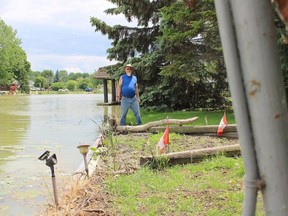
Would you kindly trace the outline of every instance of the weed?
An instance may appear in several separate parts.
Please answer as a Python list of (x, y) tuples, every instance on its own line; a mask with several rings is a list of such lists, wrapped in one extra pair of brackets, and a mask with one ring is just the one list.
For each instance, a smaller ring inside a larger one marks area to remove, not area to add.
[(148, 161), (145, 165), (151, 169), (153, 170), (157, 170), (158, 171), (163, 170), (169, 166), (170, 165), (169, 163), (170, 159), (166, 156), (157, 155), (159, 156), (154, 155), (153, 157), (152, 155), (152, 159)]

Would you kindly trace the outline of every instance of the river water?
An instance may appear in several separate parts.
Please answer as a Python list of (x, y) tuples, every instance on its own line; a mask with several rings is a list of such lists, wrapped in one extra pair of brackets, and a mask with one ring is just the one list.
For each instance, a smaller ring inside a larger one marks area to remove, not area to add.
[(80, 144), (93, 144), (99, 134), (99, 127), (105, 116), (117, 112), (117, 107), (109, 107), (97, 106), (96, 104), (103, 101), (103, 95), (88, 94), (78, 95), (68, 95), (41, 95), (19, 96), (0, 96), (0, 215), (7, 216), (35, 215), (41, 209), (45, 203), (54, 201), (51, 192), (51, 187), (50, 170), (43, 161), (38, 160), (38, 157), (48, 149), (51, 153), (56, 153), (58, 161), (57, 166), (57, 177), (61, 180), (61, 176), (69, 176), (75, 171), (82, 161), (82, 156), (76, 147)]

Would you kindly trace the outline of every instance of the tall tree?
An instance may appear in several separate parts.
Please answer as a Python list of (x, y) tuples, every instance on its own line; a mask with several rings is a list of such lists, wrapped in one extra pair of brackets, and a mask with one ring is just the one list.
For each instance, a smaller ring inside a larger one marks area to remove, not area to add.
[[(137, 27), (131, 27), (118, 25), (110, 26), (96, 18), (91, 18), (92, 25), (99, 31), (108, 36), (112, 41), (112, 48), (108, 49), (108, 58), (117, 60), (123, 62), (128, 61), (134, 64), (136, 68), (135, 72), (138, 77), (140, 85), (140, 90), (143, 105), (159, 109), (165, 108), (176, 109), (203, 107), (217, 107), (225, 103), (222, 93), (225, 88), (225, 80), (226, 76), (221, 49), (213, 1), (209, 0), (201, 0), (197, 1), (193, 0), (157, 0), (153, 1), (145, 0), (109, 0), (119, 7), (106, 10), (106, 14), (123, 14), (129, 23), (132, 19), (137, 19)], [(115, 74), (119, 75), (123, 69), (117, 66), (109, 69)]]
[(119, 7), (108, 9), (104, 12), (109, 15), (114, 15), (123, 14), (129, 23), (134, 19), (138, 20), (137, 21), (137, 27), (132, 27), (120, 25), (110, 26), (105, 23), (97, 18), (93, 17), (91, 19), (91, 23), (96, 29), (96, 31), (99, 31), (103, 34), (107, 35), (112, 41), (112, 48), (107, 50), (109, 59), (115, 59), (119, 61), (125, 62), (128, 58), (133, 57), (140, 54), (149, 53), (153, 51), (156, 45), (154, 42), (157, 36), (161, 34), (159, 30), (159, 9), (166, 5), (169, 5), (176, 0), (158, 0), (154, 1), (144, 0), (107, 0), (117, 5)]
[(34, 82), (35, 87), (43, 88), (47, 88), (48, 86), (47, 79), (43, 76), (37, 76), (35, 79), (35, 84)]
[(54, 77), (54, 83), (59, 82), (60, 81), (59, 76), (59, 71), (57, 70)]
[(28, 82), (30, 70), (30, 64), (27, 60), (26, 52), (21, 48), (21, 40), (16, 36), (17, 32), (11, 27), (5, 24), (5, 23), (1, 18), (0, 20), (0, 77), (0, 83), (8, 85), (14, 80), (12, 79), (17, 79), (23, 89), (28, 90)]
[(288, 32), (284, 22), (282, 21), (277, 13), (274, 14), (275, 18), (275, 24), (277, 29), (278, 43), (280, 53), (281, 67), (282, 72), (284, 77), (284, 81), (287, 95), (288, 95)]
[(31, 73), (29, 75), (29, 79), (33, 81), (34, 83), (35, 81), (36, 77), (41, 76), (41, 71), (31, 71)]
[(47, 86), (46, 84), (45, 88), (49, 88), (53, 82), (54, 78), (54, 74), (52, 70), (43, 70), (42, 74), (43, 78), (44, 76), (47, 82)]
[(62, 82), (67, 82), (68, 80), (68, 74), (66, 70), (60, 70), (59, 73), (59, 80)]
[[(159, 43), (159, 53), (164, 54), (165, 62), (161, 69), (160, 74), (170, 78), (176, 85), (172, 85), (175, 90), (171, 97), (187, 97), (190, 99), (184, 101), (184, 106), (193, 107), (206, 107), (214, 106), (219, 107), (229, 104), (221, 94), (228, 90), (226, 78), (226, 72), (222, 50), (215, 9), (213, 0), (205, 0), (199, 1), (191, 0), (189, 1), (177, 1), (171, 5), (163, 7), (160, 11), (161, 15), (160, 30), (163, 34), (157, 40)], [(179, 91), (178, 87), (183, 88), (183, 84), (186, 88)], [(177, 98), (169, 99), (175, 101)]]

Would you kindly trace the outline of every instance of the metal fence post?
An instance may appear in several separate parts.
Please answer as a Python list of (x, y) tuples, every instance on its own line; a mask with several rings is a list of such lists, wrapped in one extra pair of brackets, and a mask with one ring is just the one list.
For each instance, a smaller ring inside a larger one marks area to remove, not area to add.
[(260, 177), (266, 184), (265, 188), (262, 188), (265, 210), (267, 215), (287, 215), (288, 209), (288, 113), (282, 74), (281, 75), (279, 56), (276, 39), (276, 30), (274, 26), (273, 15), (271, 0), (245, 0), (237, 1), (233, 0), (231, 4), (236, 33), (237, 41), (240, 57), (240, 62), (243, 75), (249, 114), (253, 135), (260, 175)]
[(230, 90), (232, 96), (234, 111), (237, 123), (237, 127), (241, 148), (242, 155), (244, 160), (245, 170), (245, 187), (243, 207), (242, 215), (245, 216), (250, 215), (254, 215), (256, 207), (258, 189), (257, 188), (256, 183), (259, 178), (259, 172), (254, 147), (253, 133), (252, 132), (249, 116), (248, 106), (245, 94), (245, 89), (243, 81), (243, 76), (240, 63), (239, 54), (237, 48), (237, 43), (233, 23), (233, 19), (231, 13), (230, 3), (229, 0), (215, 0), (215, 4), (218, 22), (222, 44)]

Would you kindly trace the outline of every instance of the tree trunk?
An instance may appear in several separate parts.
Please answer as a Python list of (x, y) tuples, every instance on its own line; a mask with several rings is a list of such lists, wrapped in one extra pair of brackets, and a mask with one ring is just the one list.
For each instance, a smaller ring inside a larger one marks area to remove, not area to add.
[(138, 132), (145, 132), (152, 127), (158, 126), (160, 125), (164, 125), (168, 123), (171, 124), (175, 124), (180, 125), (192, 123), (194, 121), (198, 119), (198, 117), (192, 117), (194, 118), (184, 119), (167, 119), (151, 122), (148, 123), (143, 125), (135, 126), (117, 126), (116, 129), (118, 131)]
[[(208, 125), (204, 126), (170, 126), (170, 130), (168, 131), (172, 132), (186, 134), (192, 134), (211, 135), (217, 135), (218, 125)], [(237, 129), (236, 124), (231, 124), (224, 129), (223, 136), (229, 133), (238, 135), (237, 134)], [(164, 132), (166, 127), (162, 126), (157, 126), (155, 127), (151, 127), (149, 130), (149, 132), (154, 133), (160, 132)]]
[[(206, 158), (209, 157), (223, 154), (227, 156), (239, 156), (241, 153), (240, 149), (240, 145), (236, 144), (238, 145), (233, 145), (216, 147), (199, 149), (193, 150), (189, 150), (187, 151), (170, 153), (161, 155), (161, 156), (168, 157), (169, 159), (169, 163), (174, 164), (178, 164), (195, 163), (201, 161)], [(153, 156), (141, 156), (140, 159), (140, 165), (145, 165), (145, 164), (153, 159)]]

